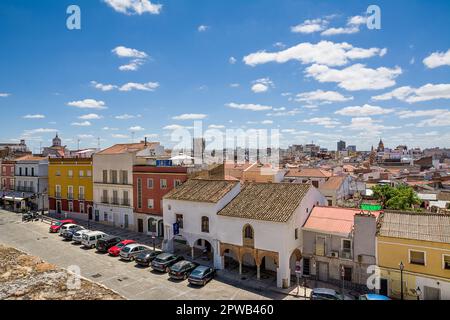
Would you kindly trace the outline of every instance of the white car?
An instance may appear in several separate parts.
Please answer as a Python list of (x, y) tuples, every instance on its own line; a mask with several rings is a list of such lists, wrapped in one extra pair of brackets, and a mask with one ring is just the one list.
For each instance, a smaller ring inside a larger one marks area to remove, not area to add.
[(75, 233), (72, 238), (72, 241), (75, 243), (80, 243), (82, 242), (82, 238), (83, 234), (91, 232), (91, 230), (83, 229), (85, 230), (80, 230)]
[(103, 238), (107, 236), (108, 235), (104, 233), (99, 231), (90, 231), (92, 232), (85, 233), (82, 235), (82, 239), (81, 243), (84, 247), (89, 248), (93, 248), (95, 247), (98, 240)]
[(75, 229), (75, 228), (79, 226), (76, 224), (66, 224), (62, 226), (61, 227), (59, 230), (59, 235), (62, 236), (62, 233), (67, 230)]

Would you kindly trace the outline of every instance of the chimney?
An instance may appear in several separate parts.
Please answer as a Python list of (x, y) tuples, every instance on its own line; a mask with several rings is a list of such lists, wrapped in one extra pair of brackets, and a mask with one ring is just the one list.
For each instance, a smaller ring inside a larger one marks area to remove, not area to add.
[(144, 145), (147, 146), (147, 137), (145, 137), (144, 141), (145, 141)]

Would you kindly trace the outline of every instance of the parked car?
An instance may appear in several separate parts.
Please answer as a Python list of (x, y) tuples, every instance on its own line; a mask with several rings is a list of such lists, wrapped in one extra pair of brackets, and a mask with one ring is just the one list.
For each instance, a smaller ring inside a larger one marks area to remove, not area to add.
[(311, 293), (310, 298), (312, 300), (353, 300), (355, 299), (347, 295), (343, 295), (339, 293), (332, 289), (324, 288), (314, 288)]
[(75, 233), (82, 230), (85, 230), (84, 227), (78, 225), (74, 228), (68, 228), (61, 232), (61, 236), (67, 241), (71, 241), (72, 240)]
[(185, 260), (176, 263), (169, 268), (169, 277), (176, 280), (187, 279), (193, 270), (197, 268), (198, 264)]
[(92, 231), (82, 235), (82, 239), (81, 243), (84, 247), (89, 248), (93, 248), (95, 247), (98, 240), (106, 237), (107, 236), (105, 233), (98, 231)]
[(155, 270), (162, 272), (169, 272), (172, 265), (184, 259), (182, 256), (180, 256), (168, 253), (163, 253), (159, 255), (151, 262), (151, 267)]
[(132, 240), (122, 240), (122, 241), (108, 249), (108, 253), (112, 256), (119, 256), (121, 249), (128, 245), (136, 243), (136, 241)]
[(97, 251), (106, 253), (110, 248), (116, 245), (122, 241), (120, 237), (110, 235), (104, 238), (97, 241), (96, 247)]
[(359, 300), (392, 300), (388, 297), (383, 295), (375, 294), (364, 294), (359, 296)]
[(63, 225), (68, 224), (75, 224), (75, 221), (71, 219), (67, 219), (65, 220), (61, 220), (53, 222), (49, 229), (50, 234), (51, 233), (55, 233), (59, 232), (60, 229)]
[(92, 231), (87, 229), (84, 229), (82, 230), (77, 231), (73, 234), (72, 239), (73, 243), (80, 244), (82, 241), (82, 236), (86, 233), (92, 232)]
[(204, 266), (198, 266), (191, 272), (188, 278), (189, 283), (195, 285), (200, 285), (204, 286), (208, 282), (213, 279), (215, 274), (215, 270), (213, 268)]
[(120, 257), (122, 260), (133, 261), (136, 257), (136, 256), (142, 252), (147, 250), (151, 250), (150, 247), (135, 243), (134, 244), (130, 244), (124, 247), (120, 250)]
[(152, 251), (154, 250), (147, 250), (138, 254), (135, 259), (136, 263), (140, 265), (140, 266), (149, 267), (151, 263), (158, 255), (162, 254), (162, 251), (158, 250)]
[(36, 212), (31, 212), (31, 211), (22, 214), (22, 221), (27, 222), (31, 221), (35, 221), (39, 219), (38, 218), (39, 214)]
[(59, 231), (59, 235), (62, 236), (62, 233), (66, 230), (74, 229), (79, 226), (78, 225), (73, 223), (67, 223), (69, 224), (64, 224), (64, 225), (60, 227)]

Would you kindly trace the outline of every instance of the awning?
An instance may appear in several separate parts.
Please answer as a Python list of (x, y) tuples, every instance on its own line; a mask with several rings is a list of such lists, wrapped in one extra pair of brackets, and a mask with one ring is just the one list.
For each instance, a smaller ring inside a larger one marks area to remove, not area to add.
[(16, 197), (6, 196), (2, 199), (9, 201), (20, 202), (26, 199), (24, 198)]

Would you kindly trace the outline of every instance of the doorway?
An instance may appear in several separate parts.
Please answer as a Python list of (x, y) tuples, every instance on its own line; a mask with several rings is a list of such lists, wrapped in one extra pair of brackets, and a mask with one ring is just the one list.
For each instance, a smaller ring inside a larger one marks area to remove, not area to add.
[(380, 279), (380, 287), (379, 294), (381, 295), (388, 296), (388, 280), (386, 279)]
[(158, 236), (163, 238), (164, 236), (164, 223), (162, 219), (158, 221), (158, 232), (159, 232)]
[(124, 217), (124, 228), (127, 229), (128, 229), (129, 225), (129, 219), (127, 214), (125, 214)]
[(440, 289), (426, 286), (424, 286), (424, 300), (440, 300)]
[(139, 233), (143, 233), (143, 220), (141, 219), (139, 219), (137, 220), (138, 224), (138, 231)]
[(327, 263), (319, 262), (318, 265), (318, 269), (319, 281), (327, 282), (328, 280), (328, 265)]
[(57, 214), (61, 214), (62, 212), (62, 210), (61, 201), (57, 201), (56, 204), (56, 208)]

